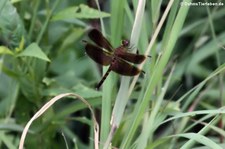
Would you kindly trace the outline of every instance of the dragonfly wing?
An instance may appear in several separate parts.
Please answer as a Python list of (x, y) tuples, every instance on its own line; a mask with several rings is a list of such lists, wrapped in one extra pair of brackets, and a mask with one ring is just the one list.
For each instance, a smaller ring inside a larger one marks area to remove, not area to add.
[(142, 63), (146, 58), (146, 56), (144, 55), (140, 55), (132, 53), (124, 52), (120, 53), (118, 53), (117, 56), (125, 60), (133, 63), (138, 64)]
[(102, 65), (106, 66), (110, 64), (112, 59), (112, 55), (111, 54), (96, 46), (89, 43), (87, 43), (85, 47), (86, 52), (88, 56), (94, 60), (96, 62)]
[(94, 41), (97, 45), (109, 51), (113, 51), (113, 48), (108, 40), (103, 36), (101, 32), (96, 29), (92, 29), (88, 34), (89, 38)]
[(123, 46), (121, 46), (115, 49), (115, 55), (120, 58), (132, 63), (139, 64), (143, 62), (146, 58), (146, 57), (145, 55), (141, 55), (127, 52), (127, 48)]
[(117, 58), (114, 60), (113, 60), (110, 66), (111, 70), (119, 74), (127, 76), (134, 76), (140, 73), (143, 70), (141, 70), (133, 65), (121, 59)]

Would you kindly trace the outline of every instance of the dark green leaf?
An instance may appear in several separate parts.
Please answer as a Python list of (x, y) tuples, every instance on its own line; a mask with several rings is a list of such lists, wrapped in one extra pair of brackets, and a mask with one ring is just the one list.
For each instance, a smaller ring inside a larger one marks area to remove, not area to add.
[(82, 4), (78, 6), (69, 7), (59, 12), (55, 15), (53, 16), (52, 20), (54, 21), (58, 20), (73, 19), (77, 18), (82, 19), (94, 19), (108, 17), (110, 16), (110, 14), (105, 12), (102, 12), (98, 10), (88, 7), (87, 5), (86, 5)]
[(99, 97), (101, 96), (101, 92), (99, 92), (93, 89), (87, 87), (81, 84), (78, 84), (72, 88), (73, 91), (77, 94), (78, 94), (84, 98), (94, 98)]
[(46, 55), (36, 43), (33, 43), (31, 44), (22, 52), (17, 56), (23, 57), (21, 56), (28, 56), (37, 58), (50, 62), (50, 60)]

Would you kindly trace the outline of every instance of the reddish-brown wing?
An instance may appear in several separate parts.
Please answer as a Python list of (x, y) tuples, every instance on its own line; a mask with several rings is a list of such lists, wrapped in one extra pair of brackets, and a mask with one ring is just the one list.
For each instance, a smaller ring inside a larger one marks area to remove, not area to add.
[(144, 55), (140, 55), (132, 53), (124, 52), (120, 52), (122, 53), (118, 53), (117, 56), (125, 60), (133, 63), (138, 64), (142, 63), (146, 58), (146, 56)]
[(96, 62), (102, 65), (105, 65), (106, 66), (110, 64), (112, 59), (112, 58), (111, 54), (107, 52), (96, 46), (89, 43), (86, 43), (86, 44), (85, 48), (86, 52), (90, 58), (91, 58)]
[(88, 34), (89, 38), (94, 41), (97, 45), (111, 52), (113, 51), (113, 48), (108, 40), (103, 36), (101, 32), (96, 29), (92, 29)]
[(131, 64), (130, 64), (127, 62), (119, 58), (115, 58), (117, 59), (115, 61), (114, 59), (110, 66), (110, 69), (115, 72), (122, 75), (129, 76), (134, 76), (140, 73), (141, 71), (140, 69)]

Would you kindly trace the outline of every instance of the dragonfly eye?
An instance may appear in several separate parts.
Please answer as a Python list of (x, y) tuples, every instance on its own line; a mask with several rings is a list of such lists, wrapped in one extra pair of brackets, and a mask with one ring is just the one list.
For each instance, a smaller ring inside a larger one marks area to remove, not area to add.
[(122, 44), (124, 47), (128, 47), (129, 45), (129, 41), (127, 40), (122, 40)]

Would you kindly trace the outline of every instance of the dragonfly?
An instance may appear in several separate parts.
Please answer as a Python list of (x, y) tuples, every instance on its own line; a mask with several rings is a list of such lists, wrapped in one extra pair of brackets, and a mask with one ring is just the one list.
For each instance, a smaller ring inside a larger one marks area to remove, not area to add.
[(93, 60), (97, 63), (104, 66), (109, 66), (108, 69), (98, 84), (97, 83), (96, 89), (99, 89), (111, 71), (113, 71), (121, 75), (128, 76), (134, 76), (140, 74), (138, 73), (143, 73), (145, 72), (134, 65), (135, 64), (140, 64), (146, 59), (146, 55), (142, 55), (129, 52), (130, 44), (129, 40), (122, 40), (122, 44), (118, 47), (117, 48), (113, 48), (109, 41), (104, 37), (100, 31), (94, 28), (89, 31), (88, 35), (91, 40), (92, 40), (94, 44), (91, 43), (84, 40), (83, 41), (85, 44), (85, 50), (87, 55)]

